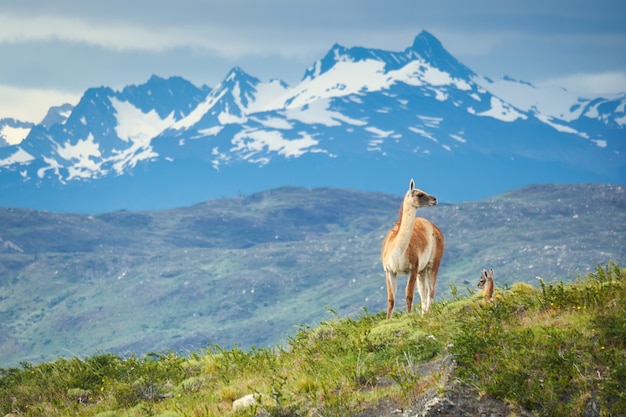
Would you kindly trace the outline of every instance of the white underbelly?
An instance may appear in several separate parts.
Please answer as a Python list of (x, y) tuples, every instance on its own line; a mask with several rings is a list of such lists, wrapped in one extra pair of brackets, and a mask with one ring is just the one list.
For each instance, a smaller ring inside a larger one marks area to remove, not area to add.
[[(388, 253), (384, 265), (384, 270), (398, 274), (409, 274), (412, 268), (412, 264), (408, 261), (406, 251), (406, 246), (398, 247)], [(425, 240), (427, 244), (423, 247), (414, 247), (414, 250), (418, 251), (417, 257), (418, 259), (417, 271), (420, 272), (428, 266), (434, 254), (435, 248), (435, 240), (433, 237), (433, 231), (432, 226), (428, 225), (427, 229), (423, 231), (428, 234), (428, 238)]]
[(408, 274), (411, 269), (411, 265), (407, 260), (405, 254), (407, 249), (403, 248), (401, 249), (397, 249), (391, 252), (387, 258), (384, 268), (387, 271), (392, 272), (398, 274)]

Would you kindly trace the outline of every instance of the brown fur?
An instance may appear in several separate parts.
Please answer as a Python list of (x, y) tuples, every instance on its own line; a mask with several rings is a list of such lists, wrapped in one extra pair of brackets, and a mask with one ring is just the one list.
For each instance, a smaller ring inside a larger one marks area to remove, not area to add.
[(427, 312), (435, 296), (435, 288), (437, 276), (444, 250), (444, 239), (440, 229), (428, 220), (415, 217), (417, 207), (432, 206), (438, 204), (436, 198), (414, 188), (414, 183), (412, 179), (399, 211), (399, 220), (391, 229), (383, 241), (381, 257), (386, 276), (388, 299), (387, 319), (391, 317), (395, 302), (395, 296), (397, 289), (397, 274), (405, 274), (409, 276), (406, 289), (407, 312), (411, 312), (415, 289), (417, 283), (422, 305), (422, 313)]
[(490, 269), (489, 274), (485, 268), (477, 286), (479, 289), (483, 289), (483, 296), (486, 301), (493, 301), (493, 294), (495, 286), (494, 279), (493, 277), (494, 273), (493, 269)]

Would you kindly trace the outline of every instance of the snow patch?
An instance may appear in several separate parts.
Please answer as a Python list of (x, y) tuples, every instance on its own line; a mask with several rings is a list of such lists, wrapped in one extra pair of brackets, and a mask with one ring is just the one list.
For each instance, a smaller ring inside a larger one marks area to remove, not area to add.
[(99, 149), (99, 145), (95, 142), (91, 132), (86, 140), (78, 140), (76, 144), (71, 144), (68, 140), (65, 144), (57, 146), (57, 154), (62, 158), (68, 161), (77, 161), (68, 167), (68, 175), (67, 180), (71, 180), (75, 178), (93, 178), (105, 173), (100, 171), (100, 163), (90, 158), (101, 158), (101, 153)]
[(409, 127), (409, 130), (423, 137), (433, 141), (434, 142), (438, 142), (436, 138), (430, 133), (420, 128), (416, 127)]
[(4, 138), (7, 144), (12, 145), (16, 145), (22, 142), (27, 136), (31, 129), (30, 127), (14, 127), (6, 125), (0, 129), (0, 138)]
[(535, 116), (541, 121), (547, 124), (552, 127), (556, 130), (564, 133), (575, 134), (584, 138), (588, 138), (588, 134), (580, 132), (568, 126), (565, 126), (561, 124), (555, 122), (548, 116), (539, 114)]
[(438, 128), (443, 118), (437, 117), (433, 117), (421, 115), (416, 116), (423, 122), (425, 126), (434, 128)]
[(46, 157), (44, 155), (43, 159), (44, 163), (48, 164), (48, 166), (38, 169), (37, 174), (38, 178), (43, 178), (48, 170), (52, 170), (62, 184), (66, 184), (64, 180), (60, 173), (62, 166), (59, 162), (52, 158)]
[(246, 122), (247, 118), (245, 117), (234, 115), (228, 112), (228, 107), (227, 105), (227, 109), (219, 114), (218, 116), (218, 120), (220, 124), (224, 125), (229, 124), (242, 124)]
[(151, 146), (151, 140), (160, 133), (171, 126), (175, 123), (174, 112), (170, 113), (166, 118), (161, 119), (155, 110), (145, 113), (128, 102), (124, 102), (112, 97), (111, 100), (112, 104), (116, 112), (118, 124), (115, 128), (118, 137), (127, 142), (132, 142), (131, 146), (118, 153), (109, 160), (114, 162), (113, 168), (120, 176), (126, 167), (135, 167), (139, 161), (150, 159), (159, 156), (153, 150)]
[(584, 114), (585, 117), (595, 119), (595, 118), (599, 118), (600, 114), (598, 110), (598, 106), (603, 103), (599, 102), (592, 106), (588, 107)]
[(362, 126), (366, 124), (365, 122), (355, 119), (350, 118), (339, 112), (329, 110), (330, 100), (324, 99), (299, 107), (290, 107), (285, 110), (285, 114), (288, 119), (295, 120), (308, 124), (321, 124), (327, 126), (338, 126), (342, 122), (353, 125)]
[(456, 134), (450, 134), (449, 136), (453, 139), (461, 143), (465, 143), (468, 141), (461, 136)]
[(206, 136), (216, 136), (223, 128), (223, 126), (214, 126), (209, 128), (200, 130), (198, 132), (201, 136), (199, 137)]
[(506, 102), (525, 112), (533, 111), (547, 115), (565, 121), (571, 121), (579, 118), (582, 112), (582, 106), (576, 106), (575, 104), (580, 103), (580, 99), (574, 94), (560, 87), (545, 87), (539, 88), (527, 83), (522, 82), (507, 78), (495, 82), (479, 76), (472, 79), (472, 81)]
[[(410, 85), (419, 86), (427, 84), (434, 86), (453, 86), (460, 90), (467, 91), (472, 89), (471, 85), (464, 80), (452, 77), (450, 74), (432, 66), (422, 59), (418, 59), (410, 62), (402, 68), (396, 71), (390, 71), (389, 74), (398, 79)], [(443, 94), (440, 90), (435, 90), (439, 94)]]
[[(241, 87), (239, 82), (237, 82), (233, 87), (232, 91), (232, 95), (234, 99), (235, 105), (240, 109), (244, 109), (247, 107), (246, 106), (242, 101)], [(252, 100), (252, 97), (246, 94), (245, 97), (248, 101)]]
[(393, 130), (389, 131), (385, 131), (381, 129), (374, 127), (366, 127), (365, 130), (375, 135), (380, 138), (386, 138), (393, 134), (394, 132)]
[[(284, 96), (275, 103), (276, 108), (299, 108), (319, 100), (338, 97), (358, 95), (364, 92), (379, 91), (387, 89), (396, 82), (401, 82), (415, 86), (427, 85), (436, 86), (452, 86), (462, 90), (471, 90), (471, 85), (464, 80), (454, 78), (449, 74), (431, 66), (425, 60), (417, 60), (409, 62), (402, 68), (386, 72), (384, 62), (373, 59), (368, 59), (355, 62), (344, 58), (323, 74), (316, 74), (314, 78), (307, 78), (295, 87), (285, 92)], [(433, 89), (438, 100), (445, 100), (449, 95), (440, 89)]]
[(31, 155), (22, 149), (23, 148), (18, 147), (16, 152), (4, 159), (0, 159), (0, 167), (6, 166), (10, 166), (14, 164), (27, 164), (33, 161), (35, 158)]
[(442, 102), (447, 100), (448, 96), (448, 94), (443, 91), (437, 89), (433, 89), (431, 90), (435, 92), (435, 99)]
[(526, 120), (527, 116), (519, 112), (513, 107), (499, 99), (498, 97), (492, 96), (491, 99), (491, 109), (480, 113), (476, 113), (472, 108), (468, 108), (468, 112), (480, 116), (486, 116), (490, 117), (507, 122), (512, 122), (518, 119)]
[(382, 139), (373, 139), (368, 141), (367, 151), (382, 151), (382, 149), (380, 145), (382, 145), (383, 141)]
[(357, 95), (362, 91), (378, 91), (389, 85), (389, 80), (384, 71), (384, 62), (368, 59), (358, 62), (354, 62), (345, 60), (338, 62), (326, 72), (314, 78), (308, 78), (289, 91), (278, 101), (282, 101), (280, 107), (299, 108), (319, 100), (352, 95)]
[(254, 118), (250, 118), (260, 124), (265, 128), (278, 129), (286, 130), (290, 129), (294, 126), (288, 121), (284, 119), (274, 117), (270, 117), (266, 119)]
[(236, 134), (232, 141), (234, 146), (230, 151), (242, 153), (244, 159), (263, 165), (269, 162), (269, 159), (264, 157), (255, 159), (252, 157), (262, 152), (275, 152), (286, 157), (298, 157), (309, 151), (316, 151), (312, 147), (320, 143), (306, 132), (299, 132), (300, 137), (296, 139), (286, 139), (279, 130), (262, 130), (248, 129)]
[(68, 140), (65, 144), (57, 146), (57, 152), (60, 157), (68, 161), (75, 160), (83, 161), (92, 156), (97, 157), (101, 157), (101, 153), (99, 149), (99, 145), (95, 142), (93, 135), (90, 133), (87, 139), (83, 140), (78, 140), (75, 144), (71, 144)]
[(256, 87), (256, 94), (253, 102), (250, 102), (244, 113), (249, 114), (280, 109), (282, 104), (277, 98), (282, 96), (290, 89), (277, 80), (273, 80), (266, 83), (259, 83)]
[(140, 143), (145, 146), (148, 146), (151, 139), (175, 123), (174, 112), (170, 113), (166, 118), (162, 119), (155, 110), (145, 113), (130, 103), (112, 97), (111, 101), (116, 113), (116, 118), (118, 123), (115, 130), (119, 138), (127, 142), (131, 142)]
[(188, 115), (172, 125), (171, 128), (179, 130), (186, 129), (190, 128), (201, 120), (205, 114), (207, 114), (221, 99), (226, 93), (226, 90), (221, 90), (216, 93), (214, 89), (202, 103), (201, 103), (192, 111)]

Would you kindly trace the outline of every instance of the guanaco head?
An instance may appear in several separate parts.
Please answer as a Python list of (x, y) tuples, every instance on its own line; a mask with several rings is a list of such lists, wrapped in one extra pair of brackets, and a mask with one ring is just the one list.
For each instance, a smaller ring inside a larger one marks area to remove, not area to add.
[(478, 283), (478, 288), (480, 289), (484, 289), (485, 285), (489, 280), (493, 282), (493, 276), (494, 272), (493, 269), (490, 269), (489, 274), (486, 269), (483, 269), (483, 273)]
[(437, 205), (437, 201), (436, 197), (430, 195), (419, 189), (415, 188), (413, 179), (410, 180), (409, 189), (404, 199), (410, 199), (411, 203), (414, 208), (417, 208), (429, 206), (433, 206)]

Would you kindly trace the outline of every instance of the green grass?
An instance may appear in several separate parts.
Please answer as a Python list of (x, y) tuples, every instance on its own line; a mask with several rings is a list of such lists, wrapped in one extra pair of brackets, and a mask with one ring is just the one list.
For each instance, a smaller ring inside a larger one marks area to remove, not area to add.
[[(457, 364), (453, 377), (476, 391), (477, 396), (487, 396), (531, 411), (538, 415), (580, 415), (592, 402), (606, 415), (626, 415), (626, 270), (610, 263), (572, 283), (542, 283), (539, 289), (521, 283), (497, 290), (494, 303), (487, 303), (478, 295), (461, 296), (454, 290), (452, 298), (435, 303), (429, 315), (397, 314), (389, 321), (384, 319), (384, 313), (374, 314), (364, 311), (358, 317), (342, 318), (332, 311), (334, 318), (314, 327), (302, 326), (280, 346), (243, 350), (237, 347), (227, 349), (216, 345), (200, 352), (184, 355), (173, 352), (124, 357), (105, 353), (82, 359), (77, 357), (38, 364), (21, 363), (19, 368), (0, 369), (0, 415), (11, 412), (26, 416), (192, 416), (253, 415), (264, 410), (270, 416), (349, 416), (387, 400), (407, 408), (427, 391), (446, 392), (446, 369), (430, 366), (452, 357)], [(259, 394), (257, 404), (252, 408), (236, 412), (231, 409), (234, 400), (253, 392)]]
[[(0, 367), (17, 366), (20, 361), (42, 362), (68, 356), (90, 356), (102, 351), (119, 354), (201, 349), (212, 343), (230, 347), (235, 343), (244, 348), (276, 345), (299, 324), (316, 324), (329, 317), (324, 307), (330, 307), (342, 316), (355, 316), (365, 308), (375, 312), (386, 307), (386, 292), (380, 258), (381, 240), (396, 219), (401, 196), (332, 189), (282, 188), (244, 197), (210, 201), (187, 208), (138, 213), (122, 211), (95, 216), (57, 214), (24, 209), (0, 209)], [(502, 286), (521, 281), (537, 283), (536, 276), (569, 281), (608, 260), (626, 261), (626, 196), (622, 187), (605, 184), (531, 186), (485, 200), (452, 205), (446, 203), (417, 212), (437, 224), (445, 234), (446, 248), (437, 284), (438, 301), (450, 296), (449, 287), (475, 287), (483, 268), (494, 268), (496, 281)], [(402, 275), (399, 287), (404, 287), (406, 278)]]

